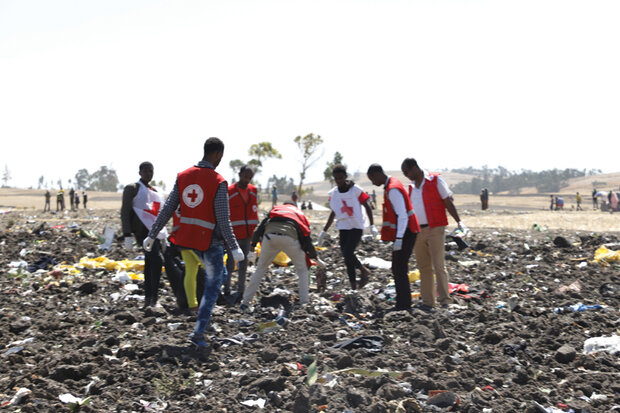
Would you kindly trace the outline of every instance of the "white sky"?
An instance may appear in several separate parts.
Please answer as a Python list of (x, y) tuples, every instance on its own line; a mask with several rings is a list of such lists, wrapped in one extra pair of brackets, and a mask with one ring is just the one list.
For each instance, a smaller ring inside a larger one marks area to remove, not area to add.
[(620, 1), (477, 0), (398, 1), (394, 0), (258, 1), (0, 0), (0, 173), (7, 165), (12, 175), (11, 186), (36, 187), (40, 175), (51, 181), (72, 178), (81, 167), (93, 172), (102, 165), (115, 167), (122, 185), (137, 180), (137, 165), (145, 159), (155, 163), (155, 180), (163, 179), (171, 187), (176, 173), (200, 160), (205, 138), (218, 135), (227, 145), (220, 171), (230, 180), (229, 160), (237, 158), (248, 159), (247, 149), (253, 142), (271, 141), (285, 159), (268, 162), (259, 178), (263, 184), (272, 173), (299, 178), (299, 155), (292, 138), (309, 133), (320, 134), (325, 140), (325, 153), (306, 181), (320, 180), (327, 161), (339, 150), (351, 172), (364, 171), (373, 161), (396, 170), (404, 157), (413, 156), (427, 169), (490, 165), (511, 169), (599, 168), (606, 172), (618, 172), (620, 121)]

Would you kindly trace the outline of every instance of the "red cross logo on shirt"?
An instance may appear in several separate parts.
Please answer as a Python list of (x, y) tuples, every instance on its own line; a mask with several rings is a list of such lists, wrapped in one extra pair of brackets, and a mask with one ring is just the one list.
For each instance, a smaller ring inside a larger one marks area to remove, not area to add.
[(346, 201), (342, 200), (343, 207), (342, 205), (341, 210), (341, 212), (345, 213), (350, 216), (353, 216), (353, 211), (354, 213), (353, 207), (347, 205)]
[(144, 209), (144, 211), (151, 214), (155, 216), (157, 216), (160, 209), (160, 202), (153, 202), (151, 209)]
[(192, 203), (195, 202), (198, 195), (194, 189), (192, 192), (187, 195), (190, 199), (191, 198)]

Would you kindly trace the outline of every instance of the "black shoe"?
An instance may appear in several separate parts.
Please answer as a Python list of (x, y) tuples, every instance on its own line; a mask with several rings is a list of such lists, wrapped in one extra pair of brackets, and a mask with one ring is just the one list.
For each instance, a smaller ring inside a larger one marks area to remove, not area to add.
[(425, 312), (432, 313), (436, 311), (433, 307), (432, 307), (423, 303), (419, 303), (413, 306), (414, 309), (418, 309)]

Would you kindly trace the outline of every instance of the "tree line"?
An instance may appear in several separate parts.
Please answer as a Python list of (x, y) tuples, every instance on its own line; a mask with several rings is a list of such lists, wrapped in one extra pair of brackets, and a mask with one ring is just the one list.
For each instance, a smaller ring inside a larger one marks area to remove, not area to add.
[(565, 187), (570, 179), (592, 175), (599, 174), (603, 171), (597, 169), (587, 170), (580, 170), (572, 168), (562, 169), (554, 169), (537, 172), (529, 170), (511, 171), (504, 167), (491, 168), (484, 166), (481, 168), (457, 168), (449, 170), (450, 172), (474, 175), (474, 178), (470, 182), (464, 181), (451, 186), (451, 190), (455, 193), (464, 194), (479, 194), (482, 188), (487, 188), (491, 193), (496, 194), (503, 192), (508, 192), (512, 194), (518, 194), (525, 188), (529, 188), (534, 187), (540, 193), (547, 193), (558, 192), (563, 187)]

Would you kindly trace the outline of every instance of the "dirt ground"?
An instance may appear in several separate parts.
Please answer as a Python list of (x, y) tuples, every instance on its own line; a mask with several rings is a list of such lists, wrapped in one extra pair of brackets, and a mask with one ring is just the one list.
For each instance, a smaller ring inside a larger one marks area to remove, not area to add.
[[(142, 283), (139, 268), (91, 268), (80, 259), (104, 256), (116, 262), (140, 258), (140, 251), (126, 252), (118, 239), (107, 252), (98, 250), (106, 224), (119, 227), (118, 209), (94, 209), (58, 214), (43, 213), (39, 210), (14, 210), (0, 216), (0, 401), (7, 411), (184, 412), (188, 411), (377, 412), (455, 411), (476, 412), (610, 411), (620, 403), (620, 365), (617, 354), (601, 351), (585, 354), (586, 340), (620, 334), (620, 262), (612, 261), (605, 265), (593, 261), (597, 249), (603, 245), (620, 251), (620, 215), (589, 211), (554, 212), (493, 206), (491, 211), (477, 211), (474, 199), (469, 209), (464, 200), (459, 208), (463, 221), (474, 230), (464, 251), (449, 241), (446, 246), (446, 267), (455, 286), (454, 304), (430, 313), (421, 310), (393, 311), (394, 290), (389, 269), (372, 268), (371, 283), (356, 291), (350, 290), (334, 227), (320, 256), (327, 264), (327, 291), (318, 293), (313, 269), (310, 306), (296, 306), (297, 280), (294, 269), (273, 266), (258, 295), (252, 312), (247, 314), (223, 301), (215, 308), (209, 350), (198, 350), (186, 342), (196, 317), (178, 308), (166, 276), (161, 277), (161, 308), (142, 309)], [(391, 245), (367, 239), (358, 248), (358, 258), (391, 260)], [(309, 214), (315, 238), (328, 214), (311, 210)], [(283, 328), (271, 325), (280, 307), (287, 309), (288, 325)], [(418, 282), (412, 281), (412, 292), (417, 302)], [(410, 270), (417, 268), (412, 256)]]

